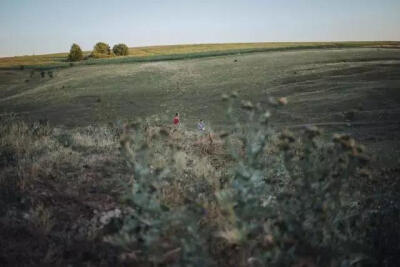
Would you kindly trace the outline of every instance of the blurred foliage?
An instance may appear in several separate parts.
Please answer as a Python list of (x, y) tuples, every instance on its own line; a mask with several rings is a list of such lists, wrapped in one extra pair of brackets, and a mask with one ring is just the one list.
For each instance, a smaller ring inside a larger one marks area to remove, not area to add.
[[(140, 123), (126, 125), (121, 140), (121, 151), (133, 173), (133, 179), (124, 202), (128, 210), (118, 234), (107, 237), (107, 241), (126, 249), (120, 258), (126, 262), (133, 262), (147, 266), (169, 264), (176, 266), (354, 266), (377, 263), (370, 253), (372, 248), (365, 243), (368, 233), (367, 219), (371, 210), (370, 199), (361, 193), (364, 182), (363, 173), (368, 172), (369, 158), (365, 152), (365, 148), (348, 135), (335, 134), (331, 140), (324, 138), (320, 129), (310, 126), (301, 131), (275, 130), (269, 125), (269, 119), (274, 110), (287, 104), (287, 98), (271, 99), (268, 110), (248, 101), (242, 101), (241, 106), (248, 117), (247, 124), (240, 124), (232, 113), (232, 105), (238, 105), (237, 93), (223, 98), (228, 102), (228, 114), (233, 126), (231, 132), (221, 133), (219, 137), (224, 139), (224, 150), (229, 152), (229, 161), (221, 174), (214, 169), (202, 175), (192, 171), (193, 167), (180, 157), (194, 159), (197, 152), (184, 148), (184, 133), (166, 148), (161, 129), (150, 142), (146, 137), (146, 126)], [(190, 184), (193, 180), (206, 182), (202, 187), (181, 187), (183, 191), (177, 192), (176, 196), (185, 195), (184, 201), (176, 202), (164, 199), (164, 191), (178, 180), (184, 184)], [(166, 162), (156, 168), (151, 161), (161, 153)], [(181, 129), (166, 131), (167, 139), (179, 133)], [(210, 135), (210, 144), (215, 144), (217, 138)], [(164, 148), (161, 152), (157, 150), (164, 142)], [(185, 194), (185, 190), (192, 190), (191, 194)]]
[[(263, 106), (240, 100), (236, 92), (223, 97), (231, 127), (220, 133), (200, 133), (188, 131), (183, 127), (165, 126), (157, 117), (104, 127), (92, 126), (77, 130), (52, 129), (45, 120), (28, 124), (19, 120), (13, 115), (1, 117), (0, 134), (0, 211), (8, 215), (0, 220), (0, 232), (3, 236), (16, 224), (49, 241), (45, 261), (29, 258), (31, 262), (74, 263), (89, 262), (94, 265), (115, 264), (119, 254), (119, 264), (126, 266), (397, 266), (399, 251), (399, 180), (392, 176), (397, 170), (383, 170), (380, 176), (372, 172), (365, 148), (349, 135), (337, 133), (330, 137), (312, 125), (301, 129), (276, 129), (270, 122), (270, 117), (290, 102), (285, 98), (271, 98), (268, 104)], [(85, 220), (80, 213), (74, 214), (70, 209), (75, 205), (79, 211), (88, 209), (88, 205), (65, 204), (66, 195), (78, 203), (78, 195), (67, 195), (62, 191), (73, 186), (80, 193), (91, 191), (109, 195), (118, 193), (122, 197), (118, 207), (94, 212)], [(79, 252), (82, 240), (91, 244), (77, 257), (62, 258), (70, 251)], [(240, 123), (233, 111), (238, 104), (242, 108), (246, 123)], [(72, 220), (64, 230), (61, 221), (72, 215), (81, 221)], [(5, 245), (0, 252), (14, 251), (14, 245)], [(58, 194), (57, 207), (51, 207)], [(116, 177), (125, 171), (126, 175), (121, 179)], [(97, 177), (96, 166), (102, 171)], [(95, 190), (89, 187), (95, 182)], [(113, 169), (103, 169), (111, 165)], [(58, 183), (59, 191), (54, 188)]]

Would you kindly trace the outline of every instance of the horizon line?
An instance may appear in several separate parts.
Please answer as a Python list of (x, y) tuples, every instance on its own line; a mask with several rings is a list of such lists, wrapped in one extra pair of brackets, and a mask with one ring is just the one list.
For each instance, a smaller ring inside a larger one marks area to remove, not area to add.
[[(202, 43), (185, 43), (163, 44), (154, 44), (138, 46), (128, 46), (128, 48), (139, 48), (160, 47), (177, 46), (190, 45), (194, 46), (199, 45), (207, 45), (230, 44), (252, 44), (275, 43), (359, 43), (357, 42), (364, 43), (372, 43), (376, 42), (389, 43), (400, 43), (400, 40), (332, 40), (330, 41), (270, 41), (248, 42), (214, 42), (206, 43), (208, 42)], [(35, 54), (33, 51), (33, 54), (26, 54), (6, 56), (0, 56), (0, 58), (12, 58), (17, 57), (38, 56), (55, 55), (68, 53), (68, 50), (61, 52), (51, 52), (40, 54)], [(92, 50), (81, 50), (84, 52), (89, 52)], [(104, 41), (97, 41), (100, 42), (104, 42), (112, 46), (108, 43)], [(75, 42), (70, 45), (75, 44), (79, 44), (79, 43)], [(122, 41), (118, 43), (123, 43)], [(97, 43), (96, 42), (93, 46)]]

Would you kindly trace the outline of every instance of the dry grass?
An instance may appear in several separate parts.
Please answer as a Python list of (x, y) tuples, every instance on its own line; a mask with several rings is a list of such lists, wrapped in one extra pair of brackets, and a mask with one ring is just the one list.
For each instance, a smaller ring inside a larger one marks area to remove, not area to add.
[[(25, 204), (17, 208), (17, 201), (10, 201), (5, 194), (0, 194), (0, 201), (7, 215), (0, 220), (0, 233), (6, 245), (0, 248), (0, 254), (14, 253), (18, 263), (33, 262), (39, 265), (44, 263), (56, 265), (77, 264), (87, 261), (94, 265), (117, 266), (117, 260), (108, 261), (108, 257), (120, 254), (122, 250), (110, 250), (101, 240), (112, 235), (113, 220), (123, 218), (130, 209), (117, 200), (131, 188), (129, 182), (142, 177), (133, 177), (134, 171), (126, 165), (127, 159), (118, 154), (126, 147), (130, 148), (133, 156), (149, 165), (150, 176), (167, 170), (165, 177), (152, 185), (158, 189), (160, 202), (170, 209), (185, 207), (188, 202), (196, 203), (196, 207), (201, 207), (204, 213), (196, 222), (201, 228), (208, 229), (214, 241), (212, 245), (213, 255), (217, 255), (226, 266), (247, 266), (247, 260), (237, 265), (237, 250), (246, 251), (247, 247), (248, 231), (237, 223), (239, 219), (235, 204), (229, 196), (233, 191), (222, 181), (233, 173), (230, 164), (236, 161), (227, 157), (229, 148), (218, 134), (202, 134), (180, 127), (125, 124), (123, 130), (100, 126), (70, 129), (51, 129), (46, 125), (33, 126), (21, 121), (10, 121), (0, 125), (0, 152), (6, 148), (17, 160), (0, 171), (0, 187), (3, 191), (8, 185), (4, 178), (16, 178), (19, 182), (14, 189)], [(261, 154), (268, 159), (258, 162), (270, 168), (265, 174), (269, 177), (281, 177), (280, 182), (290, 180), (281, 161), (276, 156), (291, 134), (286, 132), (271, 137)], [(246, 142), (235, 140), (236, 137), (230, 137), (242, 160), (251, 160), (250, 150), (244, 149)], [(254, 239), (266, 248), (276, 247), (275, 236), (264, 229), (268, 235)], [(289, 145), (293, 151), (293, 161), (302, 157), (300, 139), (294, 139)], [(40, 257), (34, 259), (36, 252), (25, 244), (38, 237), (42, 239)], [(172, 240), (167, 247), (162, 262), (172, 253), (181, 249)], [(356, 141), (339, 136), (340, 145), (354, 147)], [(14, 241), (13, 229), (19, 229), (24, 241)], [(165, 245), (169, 235), (174, 236), (177, 230), (173, 226), (166, 235)], [(282, 183), (274, 185), (275, 179), (269, 181), (271, 187), (281, 187), (290, 186)], [(219, 159), (220, 165), (216, 166), (214, 160)], [(314, 128), (309, 128), (308, 133), (315, 132)], [(0, 159), (8, 155), (0, 153)], [(23, 216), (24, 220), (20, 221), (18, 216)], [(82, 248), (81, 244), (91, 244)], [(126, 185), (121, 188), (117, 183)], [(6, 260), (12, 260), (12, 254)], [(271, 196), (263, 202), (270, 201)], [(126, 236), (133, 239), (137, 236)]]
[[(161, 56), (182, 55), (186, 54), (191, 57), (195, 54), (230, 51), (237, 53), (241, 51), (246, 52), (257, 51), (261, 49), (282, 49), (320, 47), (330, 48), (341, 47), (383, 47), (385, 48), (400, 47), (400, 42), (261, 42), (259, 43), (229, 43), (207, 44), (195, 44), (173, 45), (157, 46), (135, 47), (129, 48), (129, 56), (125, 57), (138, 58), (149, 58), (156, 57)], [(55, 64), (66, 64), (66, 60), (68, 53), (56, 53), (54, 54), (24, 56), (20, 56), (0, 58), (0, 68), (27, 66), (45, 66)], [(84, 52), (84, 56), (89, 55), (90, 51)]]
[(270, 49), (279, 48), (297, 48), (315, 46), (335, 47), (340, 45), (355, 46), (371, 46), (380, 45), (388, 47), (399, 44), (383, 42), (343, 42), (339, 43), (331, 42), (261, 42), (257, 43), (226, 43), (204, 44), (173, 45), (161, 46), (135, 47), (129, 49), (130, 54), (133, 56), (143, 57), (176, 54), (186, 54), (216, 51), (236, 50), (245, 49), (263, 49), (272, 48)]
[(29, 65), (36, 65), (34, 66), (46, 65), (54, 63), (61, 62), (66, 59), (66, 58), (68, 54), (66, 53), (59, 53), (55, 54), (39, 55), (26, 56), (22, 56), (8, 57), (0, 58), (0, 67), (14, 67), (24, 65), (24, 66)]
[[(0, 128), (0, 211), (7, 215), (0, 219), (0, 232), (2, 243), (0, 250), (1, 260), (11, 265), (31, 265), (33, 261), (37, 265), (42, 265), (46, 262), (51, 265), (59, 265), (63, 251), (74, 250), (73, 254), (78, 258), (80, 253), (93, 253), (98, 246), (103, 246), (97, 239), (104, 224), (104, 216), (116, 210), (118, 192), (122, 190), (118, 183), (129, 180), (129, 172), (119, 156), (118, 145), (116, 133), (105, 127), (91, 127), (71, 129), (51, 128), (44, 124), (29, 124), (12, 117), (1, 120)], [(109, 256), (101, 256), (100, 262), (113, 256), (111, 250)], [(30, 243), (37, 242), (38, 252)], [(18, 231), (18, 237), (14, 236), (14, 231)]]

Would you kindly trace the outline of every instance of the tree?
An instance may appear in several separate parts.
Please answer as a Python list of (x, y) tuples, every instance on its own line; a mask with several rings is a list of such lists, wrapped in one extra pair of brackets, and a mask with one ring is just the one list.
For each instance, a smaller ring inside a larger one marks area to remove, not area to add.
[(127, 45), (122, 43), (118, 44), (117, 44), (113, 46), (113, 51), (115, 55), (120, 56), (125, 56), (129, 54), (129, 50)]
[(79, 45), (74, 43), (71, 47), (70, 52), (68, 56), (68, 60), (71, 61), (78, 61), (82, 60), (83, 56), (82, 50), (81, 49)]
[(112, 55), (110, 46), (106, 43), (102, 42), (98, 42), (94, 47), (92, 52), (92, 56), (96, 58), (105, 57), (113, 56)]

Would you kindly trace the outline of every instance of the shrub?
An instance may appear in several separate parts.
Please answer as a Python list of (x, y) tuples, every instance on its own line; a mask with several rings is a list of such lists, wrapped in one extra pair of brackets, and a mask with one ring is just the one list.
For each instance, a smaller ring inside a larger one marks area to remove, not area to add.
[[(136, 262), (157, 265), (170, 264), (176, 266), (302, 266), (306, 263), (310, 266), (349, 266), (349, 262), (358, 262), (366, 260), (361, 255), (367, 251), (363, 245), (365, 234), (363, 218), (368, 208), (361, 209), (358, 204), (362, 199), (359, 190), (362, 180), (358, 174), (368, 160), (359, 144), (348, 135), (335, 135), (332, 141), (321, 138), (319, 129), (310, 127), (297, 134), (286, 131), (278, 132), (269, 127), (268, 120), (270, 115), (246, 100), (242, 105), (249, 118), (246, 124), (240, 123), (232, 114), (232, 106), (227, 109), (234, 126), (232, 133), (220, 135), (226, 139), (224, 148), (229, 154), (230, 161), (223, 172), (207, 167), (207, 163), (197, 158), (192, 145), (186, 145), (188, 134), (181, 130), (153, 133), (154, 141), (145, 137), (149, 127), (134, 123), (121, 137), (121, 150), (133, 172), (133, 181), (124, 203), (129, 207), (118, 235), (108, 237), (109, 241), (130, 250), (141, 251), (141, 256), (135, 255)], [(276, 107), (285, 105), (288, 100), (282, 98), (272, 102)], [(128, 253), (121, 257), (128, 260), (132, 256)], [(210, 140), (213, 145), (217, 140)], [(237, 102), (234, 97), (230, 101)]]
[[(112, 266), (347, 266), (399, 266), (399, 189), (398, 168), (385, 170), (385, 175), (373, 176), (366, 165), (368, 160), (363, 147), (349, 135), (335, 133), (330, 139), (314, 126), (294, 131), (278, 130), (269, 126), (270, 112), (248, 101), (242, 101), (243, 114), (249, 116), (244, 124), (233, 115), (232, 106), (228, 106), (228, 115), (233, 123), (228, 132), (200, 137), (191, 131), (160, 125), (157, 119), (125, 124), (123, 128), (89, 126), (85, 128), (75, 129), (50, 128), (47, 120), (26, 124), (12, 116), (0, 117), (0, 212), (6, 214), (5, 229), (13, 229), (13, 222), (18, 222), (18, 229), (30, 229), (37, 233), (28, 237), (31, 242), (40, 231), (59, 252), (53, 256), (54, 262), (68, 262), (75, 256), (71, 249), (86, 252), (75, 262), (100, 263)], [(72, 188), (90, 194), (92, 200), (99, 193), (99, 204), (90, 206), (95, 208), (93, 217), (88, 215), (86, 200), (88, 195), (83, 195), (82, 205), (77, 195), (61, 194), (62, 188)], [(112, 210), (100, 200), (105, 195), (120, 197), (124, 186), (126, 190), (119, 207)], [(90, 240), (97, 244), (104, 244), (101, 239), (119, 246), (110, 250), (79, 245)], [(81, 210), (84, 218), (72, 222), (57, 214), (74, 214), (75, 209)], [(106, 264), (110, 252), (119, 254), (122, 262)], [(288, 103), (286, 98), (270, 101), (277, 109)], [(12, 230), (8, 246), (11, 252), (16, 249)], [(31, 261), (40, 260), (35, 249), (27, 258)], [(89, 191), (88, 179), (94, 179), (96, 191)], [(73, 205), (65, 204), (65, 197), (76, 200)], [(225, 95), (225, 99), (236, 103), (240, 100)], [(53, 210), (54, 199), (61, 202)], [(19, 225), (22, 217), (29, 225)], [(52, 227), (61, 223), (69, 227)], [(3, 253), (7, 259), (15, 256)]]
[(113, 46), (113, 51), (115, 55), (120, 56), (125, 56), (129, 54), (129, 50), (127, 45), (122, 43), (118, 44), (117, 44)]
[(71, 61), (78, 61), (82, 60), (83, 56), (82, 50), (81, 49), (79, 45), (74, 43), (71, 47), (70, 52), (68, 56), (68, 60)]
[(102, 42), (98, 42), (94, 47), (92, 53), (91, 52), (91, 57), (98, 58), (108, 57), (113, 56), (110, 46), (106, 43)]
[[(239, 126), (237, 131), (244, 144), (242, 155), (235, 151), (235, 147), (231, 148), (236, 162), (227, 187), (217, 194), (225, 219), (232, 222), (220, 235), (229, 243), (240, 247), (238, 261), (242, 258), (251, 259), (262, 266), (296, 266), (306, 260), (310, 266), (331, 266), (335, 260), (345, 266), (349, 260), (353, 261), (351, 254), (356, 253), (363, 254), (362, 241), (364, 237), (362, 216), (367, 213), (360, 209), (357, 203), (361, 201), (358, 171), (368, 159), (360, 145), (348, 135), (335, 135), (332, 141), (321, 139), (319, 129), (312, 127), (307, 128), (301, 133), (297, 134), (286, 131), (274, 134), (269, 128), (266, 120), (269, 116), (258, 115), (254, 107), (248, 104), (242, 107), (248, 110), (250, 120), (261, 123), (260, 127), (251, 127), (251, 123), (244, 129), (245, 125)], [(352, 252), (344, 249), (351, 244)], [(246, 261), (238, 265), (246, 266)]]

